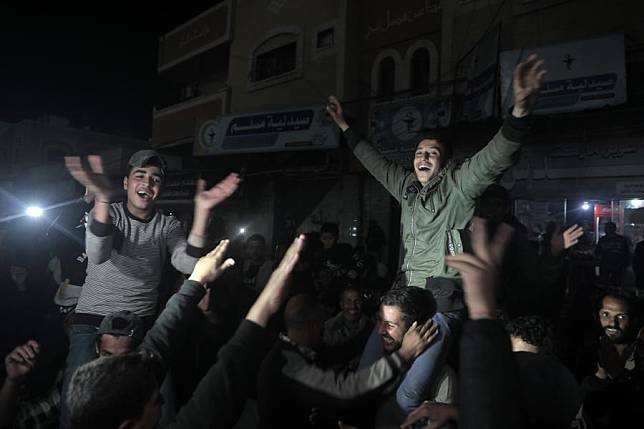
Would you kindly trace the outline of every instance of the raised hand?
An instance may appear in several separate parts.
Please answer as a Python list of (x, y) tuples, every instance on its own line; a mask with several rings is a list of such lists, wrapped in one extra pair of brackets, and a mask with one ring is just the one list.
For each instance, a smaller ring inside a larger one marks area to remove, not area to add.
[(580, 238), (583, 236), (584, 232), (583, 228), (577, 225), (573, 225), (573, 226), (564, 231), (563, 235), (564, 249), (566, 250), (572, 247), (578, 243)]
[(551, 238), (550, 247), (551, 245), (551, 251), (553, 255), (558, 255), (563, 251), (568, 249), (572, 247), (578, 243), (580, 238), (584, 235), (584, 229), (576, 224), (569, 228), (561, 234), (558, 227), (555, 232)]
[(26, 344), (16, 347), (5, 359), (5, 367), (8, 379), (18, 383), (20, 383), (24, 378), (34, 367), (36, 359), (40, 351), (40, 346), (35, 340), (29, 340)]
[(206, 180), (200, 179), (197, 180), (196, 189), (194, 200), (196, 209), (200, 209), (208, 211), (226, 199), (236, 191), (240, 182), (239, 174), (231, 173), (223, 180), (208, 190), (205, 189)]
[(541, 68), (545, 61), (533, 53), (525, 61), (518, 64), (513, 73), (513, 83), (514, 105), (512, 115), (516, 117), (522, 117), (531, 113), (539, 91), (543, 78), (547, 71)]
[(278, 311), (287, 294), (287, 287), (292, 273), (299, 259), (301, 253), (304, 247), (305, 239), (305, 235), (300, 235), (295, 239), (286, 252), (278, 267), (275, 269), (265, 287), (255, 303), (247, 315), (247, 319), (251, 320), (260, 325), (265, 327), (270, 317)]
[(66, 167), (75, 180), (86, 187), (86, 195), (93, 194), (97, 201), (108, 202), (114, 194), (114, 189), (109, 179), (104, 173), (103, 165), (101, 157), (96, 155), (91, 155), (87, 157), (91, 169), (88, 170), (83, 166), (80, 157), (65, 157), (65, 163)]
[(513, 229), (508, 224), (501, 224), (491, 242), (488, 242), (487, 233), (487, 226), (485, 220), (475, 217), (472, 222), (472, 242), (473, 254), (466, 253), (454, 256), (446, 256), (445, 260), (447, 265), (459, 271), (463, 280), (464, 297), (471, 319), (495, 318), (496, 309), (495, 300), (495, 291), (499, 278), (499, 271), (505, 249), (511, 237)]
[(214, 280), (222, 275), (224, 271), (234, 265), (235, 261), (229, 258), (224, 260), (224, 256), (230, 242), (229, 240), (222, 240), (215, 249), (199, 259), (189, 279), (203, 284), (214, 281)]
[(419, 326), (415, 321), (405, 334), (399, 352), (402, 358), (408, 361), (412, 360), (418, 357), (422, 352), (426, 350), (436, 337), (438, 333), (438, 326), (434, 324), (432, 319), (428, 319), (424, 324)]
[(340, 102), (334, 95), (328, 97), (328, 102), (326, 108), (327, 111), (334, 121), (339, 128), (343, 131), (349, 128), (344, 116), (342, 106)]
[(419, 423), (427, 422), (425, 426), (422, 426), (423, 429), (436, 429), (444, 427), (450, 420), (456, 420), (458, 417), (458, 411), (456, 406), (442, 403), (425, 401), (420, 406), (410, 413), (401, 425), (401, 429), (410, 429), (420, 427)]

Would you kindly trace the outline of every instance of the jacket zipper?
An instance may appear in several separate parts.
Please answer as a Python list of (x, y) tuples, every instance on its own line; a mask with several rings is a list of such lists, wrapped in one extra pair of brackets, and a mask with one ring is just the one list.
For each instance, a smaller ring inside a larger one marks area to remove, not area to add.
[(416, 244), (415, 224), (414, 219), (415, 210), (418, 199), (420, 195), (418, 193), (415, 199), (414, 204), (412, 209), (411, 224), (413, 240), (412, 252), (410, 257), (407, 263), (406, 271), (409, 272), (409, 277), (408, 281), (407, 286), (410, 286), (413, 274), (409, 269), (410, 263), (414, 256)]

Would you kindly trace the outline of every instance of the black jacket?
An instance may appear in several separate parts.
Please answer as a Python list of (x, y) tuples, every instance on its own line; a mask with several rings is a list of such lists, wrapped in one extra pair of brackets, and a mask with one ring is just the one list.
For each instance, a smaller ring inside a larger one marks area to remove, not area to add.
[(336, 412), (347, 409), (359, 399), (364, 400), (372, 394), (385, 392), (395, 387), (406, 367), (401, 357), (396, 353), (383, 357), (371, 366), (356, 372), (341, 373), (318, 366), (312, 357), (307, 357), (296, 347), (279, 339), (262, 364), (257, 383), (257, 387), (261, 425), (265, 428), (295, 428), (326, 427), (330, 424), (337, 428), (337, 419), (332, 416)]
[[(254, 385), (261, 362), (270, 344), (269, 335), (265, 329), (248, 320), (243, 320), (235, 334), (219, 352), (217, 363), (213, 366), (199, 384), (187, 404), (179, 410), (175, 422), (170, 428), (230, 428), (235, 424)], [(197, 305), (205, 293), (205, 288), (196, 282), (186, 280), (180, 289), (168, 302), (166, 307), (144, 339), (140, 349), (157, 361), (161, 370), (165, 369), (180, 339), (192, 327), (199, 312)]]

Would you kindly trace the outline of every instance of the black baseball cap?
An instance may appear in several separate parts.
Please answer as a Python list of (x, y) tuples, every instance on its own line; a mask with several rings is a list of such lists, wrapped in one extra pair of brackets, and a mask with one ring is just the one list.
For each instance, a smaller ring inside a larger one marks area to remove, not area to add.
[(144, 334), (144, 328), (142, 320), (135, 314), (129, 311), (118, 311), (103, 318), (96, 335), (110, 334), (116, 336), (127, 336), (132, 338), (133, 346), (136, 347), (142, 342)]
[(157, 152), (153, 150), (141, 150), (134, 153), (130, 158), (128, 162), (128, 166), (130, 170), (137, 167), (144, 167), (150, 165), (157, 165), (161, 169), (161, 173), (164, 177), (166, 172), (167, 167), (166, 163), (162, 156)]

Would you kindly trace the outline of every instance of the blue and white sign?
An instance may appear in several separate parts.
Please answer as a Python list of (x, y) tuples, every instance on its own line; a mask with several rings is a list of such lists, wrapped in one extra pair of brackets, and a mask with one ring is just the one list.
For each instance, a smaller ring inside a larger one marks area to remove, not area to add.
[(248, 153), (269, 152), (336, 148), (339, 143), (339, 132), (323, 106), (311, 106), (294, 109), (239, 115), (224, 116), (202, 123), (198, 130), (195, 148), (195, 155), (206, 155), (226, 153)]
[(448, 98), (435, 99), (428, 96), (423, 96), (417, 98), (387, 103), (378, 104), (373, 107), (370, 117), (370, 132), (373, 144), (383, 153), (414, 151), (418, 142), (418, 135), (425, 129), (443, 128), (449, 126), (451, 118), (451, 104)]
[(621, 33), (604, 37), (529, 49), (501, 52), (501, 90), (503, 113), (507, 112), (512, 104), (512, 74), (516, 65), (527, 58), (530, 54), (535, 53), (545, 60), (545, 67), (548, 72), (545, 77), (535, 109), (535, 113), (551, 113), (577, 111), (597, 108), (625, 103), (627, 101), (624, 44), (624, 37)]

